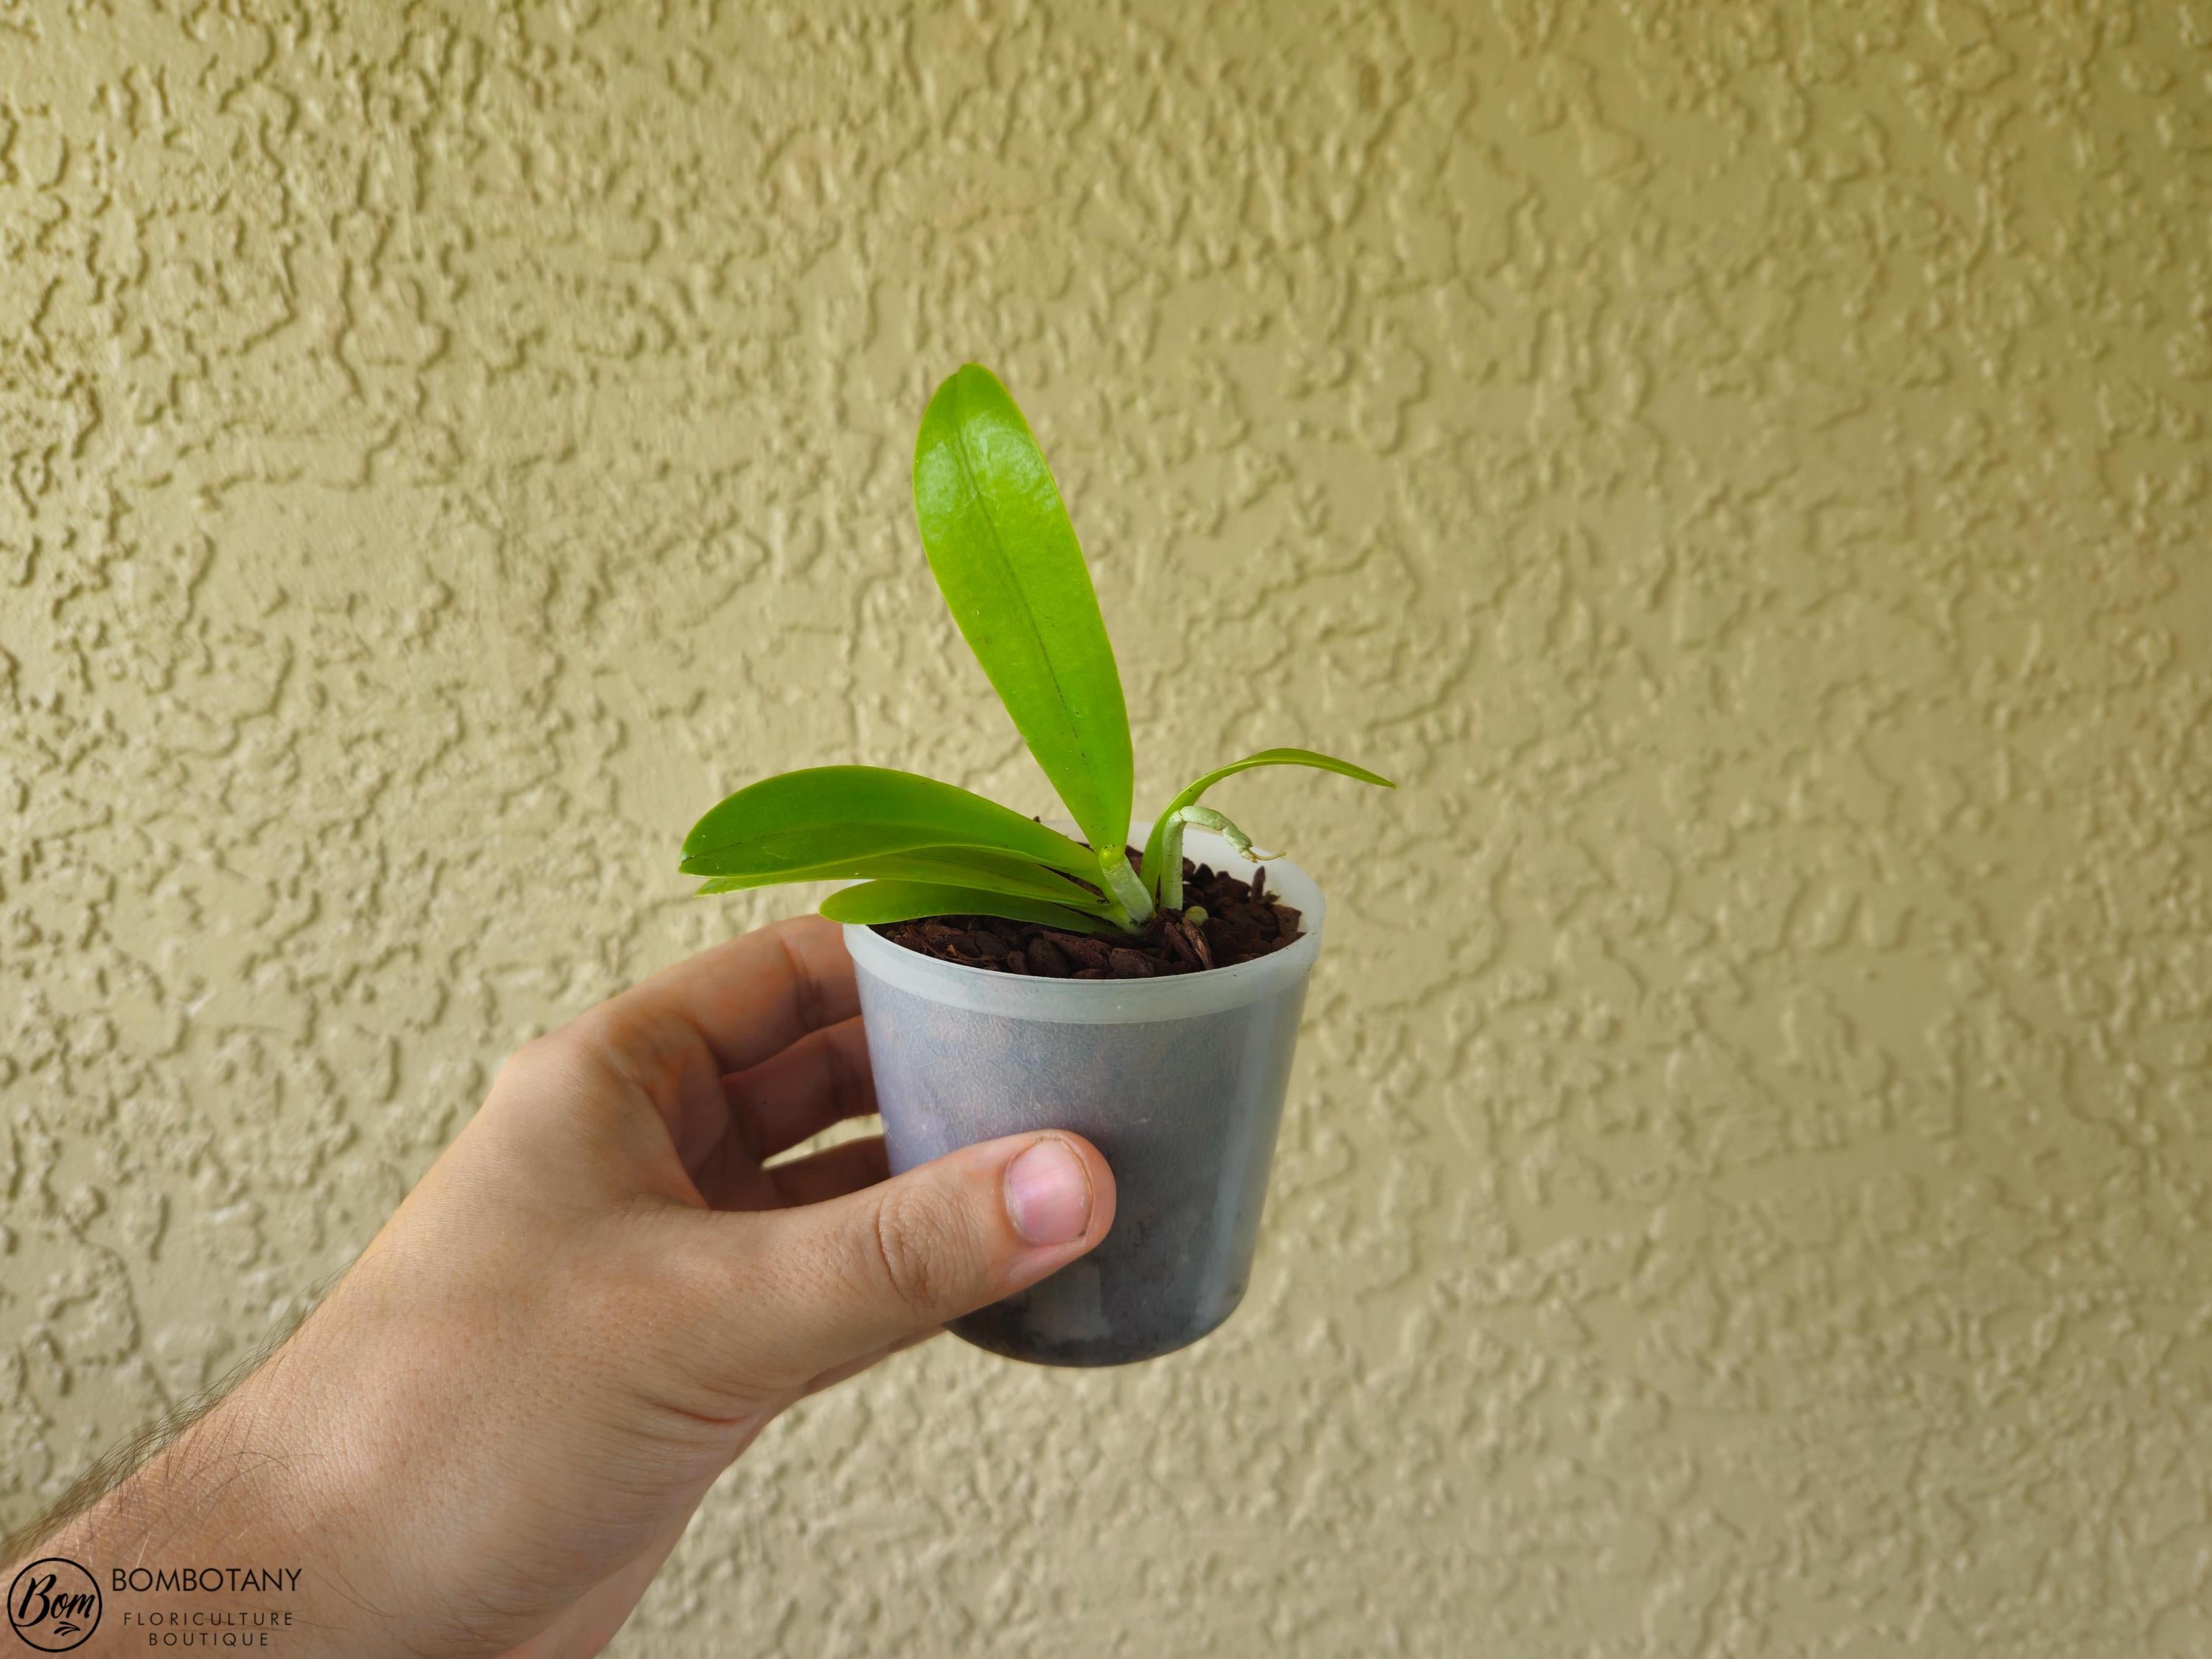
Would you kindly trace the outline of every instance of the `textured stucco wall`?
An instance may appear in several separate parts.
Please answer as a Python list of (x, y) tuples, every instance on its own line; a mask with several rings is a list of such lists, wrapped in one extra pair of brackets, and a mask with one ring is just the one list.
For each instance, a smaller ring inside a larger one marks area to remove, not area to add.
[(842, 757), (917, 766), (1041, 808), (1048, 797), (937, 605), (909, 524), (906, 460), (928, 386), (968, 356), (1000, 367), (1038, 424), (1091, 550), (1137, 717), (1140, 801), (1258, 744), (1312, 742), (1400, 775), (1399, 796), (1263, 774), (1222, 800), (1331, 882), (1336, 905), (1248, 1310), (1203, 1348), (1124, 1375), (1045, 1375), (943, 1343), (785, 1421), (725, 1482), (623, 1646), (630, 1654), (2198, 1655), (2212, 1642), (2212, 651), (2207, 412), (2212, 402), (2212, 5), (2175, 3), (1226, 5), (739, 6), (116, 6), (15, 2), (0, 19), (0, 1520), (21, 1520), (119, 1433), (226, 1370), (346, 1262), (523, 1036), (793, 897), (691, 902), (672, 854), (696, 809), (763, 771)]

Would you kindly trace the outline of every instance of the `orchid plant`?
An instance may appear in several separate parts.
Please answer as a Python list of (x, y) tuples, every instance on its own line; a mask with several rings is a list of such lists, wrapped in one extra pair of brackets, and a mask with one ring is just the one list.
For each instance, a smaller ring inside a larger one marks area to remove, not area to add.
[(701, 894), (834, 878), (853, 882), (823, 902), (822, 914), (842, 921), (872, 925), (942, 915), (986, 915), (1091, 933), (1142, 935), (1156, 912), (1182, 909), (1182, 833), (1191, 824), (1221, 834), (1243, 857), (1267, 859), (1236, 824), (1200, 801), (1207, 790), (1238, 772), (1272, 764), (1312, 767), (1389, 788), (1390, 781), (1352, 763), (1300, 748), (1270, 748), (1203, 775), (1177, 795), (1153, 824), (1136, 871), (1125, 850), (1133, 793), (1132, 744), (1122, 687), (1089, 571), (1052, 473), (1019, 409), (992, 372), (970, 363), (939, 386), (923, 416), (912, 470), (916, 515), (929, 563), (952, 616), (1030, 749), (1089, 844), (966, 790), (908, 772), (855, 765), (817, 767), (769, 777), (731, 794), (702, 817), (684, 842), (681, 871), (706, 878)]

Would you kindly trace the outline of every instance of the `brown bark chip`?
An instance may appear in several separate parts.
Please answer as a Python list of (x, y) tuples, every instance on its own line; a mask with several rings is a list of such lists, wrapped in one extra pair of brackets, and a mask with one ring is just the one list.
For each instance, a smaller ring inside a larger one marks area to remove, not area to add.
[[(938, 958), (986, 969), (1042, 977), (1094, 980), (1184, 974), (1236, 965), (1285, 947), (1303, 935), (1301, 914), (1267, 892), (1264, 866), (1247, 880), (1184, 860), (1185, 908), (1202, 908), (1207, 918), (1202, 924), (1186, 921), (1182, 912), (1156, 914), (1142, 938), (1077, 933), (1000, 917), (950, 916), (882, 925), (875, 931), (905, 948)], [(1133, 848), (1128, 852), (1133, 866), (1141, 862)]]
[(1109, 946), (1101, 939), (1087, 935), (1055, 932), (1049, 936), (1066, 955), (1081, 968), (1106, 969)]

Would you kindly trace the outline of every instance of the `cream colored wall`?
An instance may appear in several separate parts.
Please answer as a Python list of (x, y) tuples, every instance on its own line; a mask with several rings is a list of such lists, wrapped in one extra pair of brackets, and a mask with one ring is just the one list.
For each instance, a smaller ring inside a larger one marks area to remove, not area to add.
[(927, 388), (967, 356), (997, 365), (1036, 422), (1086, 537), (1136, 712), (1141, 802), (1250, 747), (1310, 742), (1396, 773), (1394, 799), (1293, 775), (1242, 779), (1223, 803), (1329, 881), (1335, 902), (1250, 1303), (1216, 1340), (1126, 1375), (1049, 1375), (944, 1343), (785, 1421), (720, 1488), (622, 1648), (629, 1654), (2185, 1655), (2212, 1650), (2212, 603), (2205, 429), (2212, 362), (2212, 9), (2202, 5), (1475, 4), (933, 7), (315, 6), (259, 22), (33, 3), (0, 7), (0, 1519), (20, 1522), (117, 1436), (223, 1372), (337, 1272), (466, 1113), (506, 1049), (648, 969), (795, 901), (688, 901), (674, 846), (697, 809), (766, 770), (839, 759), (913, 765), (1042, 809), (1044, 789), (937, 606), (908, 516), (906, 459)]

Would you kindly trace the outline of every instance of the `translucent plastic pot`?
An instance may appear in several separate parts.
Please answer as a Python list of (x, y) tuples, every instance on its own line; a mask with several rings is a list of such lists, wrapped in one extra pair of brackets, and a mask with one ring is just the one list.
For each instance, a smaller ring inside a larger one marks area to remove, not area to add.
[[(1267, 886), (1303, 915), (1304, 937), (1282, 951), (1232, 968), (1137, 981), (1070, 981), (1022, 976), (939, 961), (905, 950), (864, 927), (848, 927), (891, 1168), (900, 1172), (964, 1145), (1024, 1131), (1065, 1127), (1098, 1146), (1115, 1173), (1118, 1205), (1110, 1233), (1097, 1250), (1038, 1285), (951, 1325), (968, 1341), (1007, 1357), (1048, 1364), (1097, 1366), (1143, 1360), (1190, 1344), (1220, 1325), (1242, 1301), (1249, 1279), (1309, 973), (1319, 952), (1324, 908), (1321, 890), (1293, 866), (1270, 861)], [(1218, 837), (1192, 830), (1185, 850), (1192, 859), (1249, 877), (1253, 868)]]

